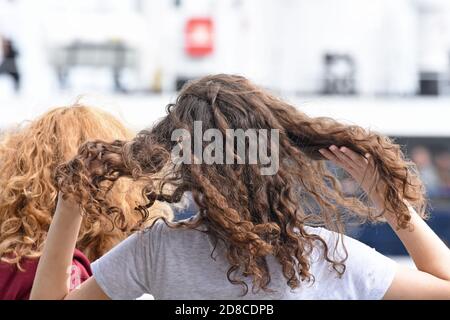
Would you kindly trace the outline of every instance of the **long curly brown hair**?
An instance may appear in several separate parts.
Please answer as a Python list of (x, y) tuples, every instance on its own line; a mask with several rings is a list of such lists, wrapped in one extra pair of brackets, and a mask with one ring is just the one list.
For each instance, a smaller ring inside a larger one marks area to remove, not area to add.
[[(74, 157), (82, 143), (94, 139), (104, 139), (110, 141), (117, 139), (130, 139), (134, 134), (111, 115), (100, 110), (77, 104), (71, 107), (62, 107), (51, 110), (35, 120), (4, 132), (0, 140), (0, 261), (18, 265), (19, 269), (22, 258), (35, 258), (41, 255), (43, 246), (56, 204), (58, 190), (54, 178), (54, 171), (56, 167)], [(131, 227), (125, 230), (114, 229), (106, 217), (98, 217), (94, 219), (84, 219), (82, 225), (77, 245), (91, 260), (97, 259), (130, 234)], [(134, 212), (135, 203), (143, 201), (140, 190), (123, 179), (109, 195), (109, 201), (116, 204), (121, 204), (121, 215), (129, 226), (136, 226), (140, 221), (140, 216)], [(170, 215), (170, 211), (153, 211), (155, 216), (160, 212)]]
[[(307, 232), (307, 225), (324, 226), (343, 235), (346, 216), (358, 215), (372, 221), (380, 220), (382, 214), (371, 207), (370, 202), (344, 194), (338, 181), (329, 169), (318, 150), (332, 145), (345, 146), (362, 154), (370, 153), (376, 163), (378, 178), (386, 183), (384, 194), (386, 210), (395, 213), (399, 229), (408, 227), (410, 216), (405, 199), (423, 216), (425, 209), (424, 189), (413, 164), (406, 159), (399, 146), (386, 137), (359, 127), (346, 125), (329, 118), (312, 118), (285, 102), (240, 76), (220, 74), (205, 77), (185, 85), (175, 102), (167, 106), (168, 115), (152, 128), (141, 132), (131, 142), (119, 141), (109, 144), (100, 141), (90, 142), (82, 147), (78, 156), (58, 170), (59, 186), (67, 196), (72, 196), (82, 203), (87, 215), (121, 215), (120, 210), (108, 203), (105, 197), (116, 180), (121, 177), (146, 178), (147, 182), (144, 192), (150, 204), (155, 200), (178, 202), (186, 191), (191, 191), (200, 211), (193, 220), (167, 224), (175, 228), (195, 228), (206, 225), (206, 232), (226, 246), (227, 258), (230, 265), (227, 275), (230, 283), (243, 285), (244, 294), (248, 292), (247, 277), (252, 280), (252, 290), (269, 290), (270, 274), (265, 257), (271, 254), (278, 260), (289, 287), (296, 288), (303, 281), (314, 280), (310, 270), (310, 255), (315, 245), (322, 248), (324, 257), (340, 275), (345, 271), (345, 257), (335, 258), (334, 252), (340, 240), (332, 248), (318, 235)], [(261, 166), (252, 164), (174, 164), (170, 160), (170, 152), (178, 142), (170, 138), (175, 129), (186, 129), (194, 136), (194, 121), (201, 121), (204, 130), (215, 128), (224, 133), (228, 129), (279, 129), (279, 170), (273, 175), (261, 175)], [(94, 161), (102, 164), (93, 173), (90, 167)], [(139, 207), (144, 217), (147, 208)]]

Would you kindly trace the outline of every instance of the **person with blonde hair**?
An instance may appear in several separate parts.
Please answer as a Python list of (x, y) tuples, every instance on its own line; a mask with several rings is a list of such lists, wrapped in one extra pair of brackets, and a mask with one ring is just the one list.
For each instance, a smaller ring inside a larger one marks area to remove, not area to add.
[[(0, 142), (0, 299), (27, 299), (30, 293), (39, 258), (42, 253), (43, 247), (56, 205), (58, 192), (53, 171), (61, 164), (75, 156), (80, 146), (88, 140), (99, 139), (106, 141), (130, 139), (134, 134), (109, 113), (79, 104), (73, 106), (56, 108), (22, 126), (3, 132)], [(110, 191), (108, 200), (119, 205), (125, 214), (120, 220), (122, 228), (113, 228), (118, 218), (113, 214), (107, 216), (87, 217), (83, 219), (70, 269), (70, 285), (72, 289), (91, 276), (89, 261), (96, 260), (142, 225), (142, 218), (133, 208), (143, 200), (139, 189), (128, 181), (122, 181)], [(144, 221), (150, 222), (153, 216), (163, 215), (167, 217), (170, 213), (161, 206), (161, 210), (153, 209)]]

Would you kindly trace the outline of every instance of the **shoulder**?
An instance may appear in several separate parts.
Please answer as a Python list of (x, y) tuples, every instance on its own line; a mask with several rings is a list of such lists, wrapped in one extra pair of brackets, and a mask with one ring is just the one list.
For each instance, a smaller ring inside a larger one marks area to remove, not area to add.
[[(20, 269), (14, 264), (4, 262), (0, 262), (0, 300), (15, 300), (28, 299), (29, 297), (35, 276), (39, 260), (38, 258), (21, 258)], [(86, 280), (92, 275), (89, 261), (80, 250), (75, 250), (75, 251), (72, 263), (71, 276), (71, 287), (74, 287), (80, 284)]]
[[(152, 243), (152, 246), (156, 246), (160, 247), (164, 245), (165, 246), (179, 245), (180, 241), (182, 244), (182, 246), (188, 246), (198, 240), (204, 241), (207, 236), (204, 232), (201, 232), (206, 230), (204, 226), (200, 226), (196, 228), (184, 227), (177, 227), (177, 222), (171, 222), (171, 226), (162, 220), (157, 220), (152, 226), (147, 228), (139, 233), (139, 237), (144, 237), (146, 241)], [(193, 218), (182, 220), (187, 222)]]
[(38, 259), (23, 259), (21, 266), (22, 270), (19, 270), (16, 265), (4, 262), (0, 262), (0, 300), (16, 300), (27, 299), (30, 293), (38, 263)]
[(342, 276), (338, 277), (332, 268), (324, 268), (327, 264), (324, 258), (324, 251), (315, 250), (315, 256), (318, 257), (316, 267), (318, 266), (322, 268), (321, 276), (326, 279), (330, 286), (335, 286), (340, 289), (346, 299), (381, 299), (394, 278), (397, 267), (396, 262), (378, 252), (373, 248), (359, 241), (348, 236), (331, 231), (324, 228), (315, 228), (307, 227), (307, 232), (316, 234), (322, 238), (327, 245), (329, 257), (336, 261), (342, 261), (345, 265), (345, 270)]
[(196, 228), (184, 227), (178, 228), (177, 224), (181, 222), (191, 222), (196, 216), (190, 216), (189, 218), (175, 221), (171, 221), (167, 223), (162, 219), (157, 220), (150, 226), (141, 231), (140, 233), (146, 235), (150, 237), (167, 236), (174, 237), (188, 235), (190, 236), (194, 234), (201, 233), (200, 231), (206, 231), (206, 227), (202, 225)]
[(318, 235), (325, 243), (331, 251), (338, 255), (336, 258), (345, 258), (347, 262), (354, 264), (361, 263), (367, 264), (366, 263), (371, 260), (382, 261), (386, 262), (392, 260), (378, 252), (373, 248), (356, 239), (340, 233), (332, 231), (322, 227), (307, 227), (305, 228), (308, 233)]
[(324, 240), (327, 245), (336, 245), (337, 242), (339, 242), (345, 246), (352, 250), (374, 251), (376, 250), (361, 242), (355, 239), (344, 234), (329, 230), (323, 227), (314, 227), (306, 226), (305, 229), (309, 234), (313, 234), (317, 235)]

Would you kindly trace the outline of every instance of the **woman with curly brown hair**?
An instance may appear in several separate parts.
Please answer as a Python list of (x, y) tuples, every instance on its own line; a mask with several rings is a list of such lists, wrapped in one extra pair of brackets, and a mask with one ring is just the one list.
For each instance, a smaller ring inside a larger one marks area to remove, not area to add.
[[(349, 126), (327, 118), (311, 118), (240, 76), (214, 75), (187, 84), (180, 93), (175, 103), (168, 106), (168, 115), (155, 126), (137, 135), (133, 140), (109, 143), (95, 141), (85, 144), (74, 159), (58, 168), (56, 176), (61, 193), (32, 291), (32, 298), (73, 299), (131, 299), (148, 292), (158, 299), (268, 299), (370, 299), (393, 298), (450, 298), (450, 251), (424, 222), (425, 210), (424, 189), (413, 164), (406, 160), (399, 147), (388, 138), (355, 126)], [(124, 177), (147, 181), (144, 191), (149, 204), (137, 208), (143, 217), (154, 200), (178, 203), (186, 193), (191, 193), (199, 212), (190, 219), (178, 222), (159, 221), (145, 231), (132, 236), (93, 264), (93, 276), (77, 290), (68, 292), (64, 270), (68, 267), (82, 217), (123, 216), (123, 211), (107, 200), (110, 188)], [(344, 235), (344, 223), (353, 217), (371, 221), (387, 221), (402, 240), (415, 262), (418, 270), (404, 268), (365, 245)], [(367, 197), (363, 199), (344, 195), (338, 182), (326, 165), (327, 160), (341, 167), (358, 182)], [(245, 140), (234, 140), (239, 129)], [(196, 131), (200, 125), (203, 132), (199, 135)], [(266, 161), (268, 154), (275, 164)], [(274, 170), (267, 172), (268, 163)], [(267, 137), (268, 132), (276, 133)]]
[[(9, 130), (3, 134), (0, 143), (0, 299), (27, 299), (30, 293), (39, 257), (42, 253), (43, 247), (56, 205), (58, 190), (53, 174), (56, 167), (75, 156), (80, 145), (88, 140), (97, 139), (111, 140), (118, 139), (128, 139), (132, 137), (132, 132), (125, 128), (116, 118), (105, 112), (78, 104), (74, 106), (53, 109), (35, 120), (21, 127)], [(71, 287), (77, 286), (90, 275), (89, 260), (96, 260), (129, 235), (132, 229), (138, 225), (139, 217), (133, 210), (135, 203), (143, 200), (140, 191), (135, 187), (131, 188), (130, 182), (123, 181), (112, 189), (108, 200), (121, 205), (124, 222), (128, 225), (122, 230), (112, 227), (113, 223), (106, 217), (97, 217), (93, 219), (83, 219), (82, 226), (77, 236), (77, 249), (72, 250), (71, 267)]]

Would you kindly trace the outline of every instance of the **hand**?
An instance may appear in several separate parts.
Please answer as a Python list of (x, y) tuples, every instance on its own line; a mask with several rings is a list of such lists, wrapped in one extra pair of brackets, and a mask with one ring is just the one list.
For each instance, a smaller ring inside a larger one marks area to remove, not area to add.
[(74, 200), (69, 197), (66, 197), (66, 200), (64, 196), (60, 191), (58, 194), (58, 198), (57, 202), (56, 211), (65, 213), (70, 214), (74, 212), (80, 212), (80, 206)]
[(356, 181), (369, 197), (376, 207), (380, 210), (384, 210), (384, 201), (383, 196), (386, 185), (381, 179), (378, 179), (378, 173), (372, 157), (368, 154), (363, 156), (346, 147), (337, 148), (334, 144), (327, 149), (320, 149), (319, 151), (324, 157), (343, 169)]

